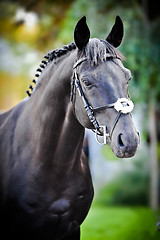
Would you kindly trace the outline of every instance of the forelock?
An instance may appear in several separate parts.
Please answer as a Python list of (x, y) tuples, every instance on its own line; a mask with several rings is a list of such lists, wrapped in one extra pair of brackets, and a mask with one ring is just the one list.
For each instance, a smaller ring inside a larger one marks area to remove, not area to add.
[(121, 53), (108, 42), (104, 40), (96, 39), (98, 38), (92, 38), (94, 39), (90, 39), (89, 42), (85, 48), (84, 51), (85, 56), (89, 59), (91, 65), (97, 65), (101, 62), (103, 62), (107, 60), (109, 58), (119, 58), (120, 60), (124, 60), (125, 58)]

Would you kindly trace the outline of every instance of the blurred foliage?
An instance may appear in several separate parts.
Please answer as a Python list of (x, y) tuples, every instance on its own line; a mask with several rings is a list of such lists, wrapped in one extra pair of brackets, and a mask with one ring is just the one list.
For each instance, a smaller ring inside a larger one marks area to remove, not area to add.
[(158, 222), (159, 218), (155, 218), (155, 214), (151, 209), (142, 207), (133, 207), (135, 208), (127, 207), (118, 207), (120, 206), (115, 207), (109, 206), (109, 207), (98, 205), (93, 204), (91, 210), (88, 215), (82, 226), (81, 240), (100, 240), (104, 239), (115, 240), (119, 239), (122, 240), (159, 240), (160, 233), (157, 229), (156, 224), (156, 219)]
[[(18, 101), (24, 97), (24, 93), (27, 87), (28, 87), (27, 84), (28, 84), (25, 78), (25, 76), (21, 75), (15, 76), (12, 74), (4, 72), (0, 72), (0, 90), (1, 102), (2, 106), (9, 106), (12, 102), (13, 106), (18, 102)], [(7, 93), (9, 88), (9, 94), (6, 95), (6, 91)], [(17, 85), (17, 80), (20, 83), (18, 84)], [(0, 106), (1, 108), (1, 104)]]
[[(73, 33), (75, 25), (78, 19), (85, 15), (87, 16), (87, 21), (90, 28), (92, 37), (106, 38), (114, 22), (116, 15), (120, 15), (124, 23), (125, 29), (125, 36), (124, 41), (120, 49), (127, 58), (127, 62), (123, 63), (132, 71), (133, 79), (130, 85), (131, 95), (134, 100), (141, 101), (148, 101), (148, 96), (150, 95), (160, 101), (160, 70), (159, 66), (160, 46), (160, 33), (159, 29), (160, 23), (160, 18), (158, 17), (151, 24), (150, 31), (144, 26), (144, 12), (140, 0), (134, 0), (128, 1), (124, 0), (120, 2), (117, 0), (65, 0), (30, 0), (26, 1), (18, 0), (10, 1), (5, 0), (0, 2), (0, 32), (1, 38), (9, 42), (10, 46), (20, 45), (26, 43), (30, 48), (30, 52), (34, 47), (34, 50), (44, 53), (51, 49), (56, 48), (73, 41)], [(33, 18), (32, 25), (26, 20), (29, 18)], [(21, 56), (23, 59), (23, 52)], [(26, 79), (27, 77), (27, 70), (26, 73)], [(34, 15), (29, 14), (34, 13)]]
[(146, 159), (142, 160), (140, 159), (134, 162), (134, 169), (129, 170), (125, 171), (117, 176), (115, 178), (112, 182), (107, 184), (100, 192), (97, 197), (96, 201), (97, 203), (101, 203), (103, 205), (124, 205), (128, 206), (143, 205), (148, 205), (149, 203), (149, 191), (148, 193), (149, 185), (149, 174), (148, 169), (146, 166)]
[[(53, 1), (49, 0), (45, 1), (43, 0), (35, 1), (31, 0), (27, 1), (16, 0), (14, 1), (4, 1), (0, 2), (0, 35), (12, 42), (16, 42), (17, 44), (21, 42), (25, 42), (30, 45), (35, 47), (35, 49), (45, 51), (53, 47), (54, 40), (56, 39), (57, 35), (62, 27), (61, 26), (67, 10), (69, 7), (72, 1)], [(33, 24), (27, 24), (27, 17), (34, 17), (28, 14), (35, 13), (34, 18), (37, 18), (37, 25), (34, 21)], [(21, 15), (19, 14), (18, 18), (16, 18), (17, 14), (21, 9)]]
[(55, 42), (59, 33), (62, 28), (62, 24), (66, 13), (72, 2), (71, 0), (63, 1), (40, 0), (38, 1), (34, 0), (22, 1), (18, 0), (12, 1), (5, 1), (0, 1), (0, 56), (1, 60), (0, 69), (0, 109), (5, 110), (10, 108), (16, 104), (26, 96), (25, 90), (28, 88), (29, 83), (34, 75), (37, 66), (44, 54), (51, 49), (55, 48)]

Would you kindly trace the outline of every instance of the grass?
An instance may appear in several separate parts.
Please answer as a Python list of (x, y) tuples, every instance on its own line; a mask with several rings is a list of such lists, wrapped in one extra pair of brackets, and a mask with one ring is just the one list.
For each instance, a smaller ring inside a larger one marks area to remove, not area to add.
[(157, 228), (156, 224), (160, 219), (156, 219), (155, 215), (151, 209), (142, 207), (113, 207), (95, 206), (93, 205), (87, 217), (82, 225), (81, 230), (81, 240), (160, 240), (160, 233)]

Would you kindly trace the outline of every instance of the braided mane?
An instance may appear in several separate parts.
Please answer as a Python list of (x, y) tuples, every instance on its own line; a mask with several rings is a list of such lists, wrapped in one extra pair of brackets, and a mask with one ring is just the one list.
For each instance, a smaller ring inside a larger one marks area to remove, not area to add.
[[(44, 69), (45, 69), (48, 63), (52, 61), (57, 59), (58, 58), (75, 49), (76, 47), (75, 43), (74, 42), (70, 43), (72, 44), (64, 45), (62, 48), (49, 51), (45, 56), (44, 54), (44, 58), (47, 60), (42, 60), (41, 64), (40, 64), (38, 69), (36, 70), (37, 72), (35, 75), (36, 78), (38, 79), (43, 70)], [(34, 88), (31, 84), (28, 91), (27, 89), (26, 93), (27, 93), (30, 98), (32, 93), (32, 92), (34, 89)], [(34, 79), (32, 81), (34, 84), (35, 85), (37, 81), (38, 80)]]
[(48, 62), (53, 61), (53, 59), (57, 59), (55, 58), (60, 57), (70, 51), (71, 51), (76, 48), (76, 46), (74, 42), (70, 43), (72, 44), (65, 45), (61, 48), (60, 49), (56, 49), (48, 52), (44, 57), (44, 58), (48, 59)]
[[(101, 62), (103, 62), (110, 58), (118, 58), (121, 60), (125, 60), (125, 57), (114, 47), (108, 42), (104, 40), (96, 39), (98, 38), (93, 38), (94, 39), (90, 39), (89, 43), (86, 46), (81, 52), (80, 55), (86, 56), (90, 62), (91, 66), (96, 65), (97, 65)], [(40, 64), (38, 69), (36, 70), (37, 72), (35, 75), (35, 77), (39, 78), (40, 75), (49, 62), (51, 62), (73, 50), (76, 49), (76, 46), (74, 42), (70, 43), (72, 44), (64, 45), (62, 48), (49, 51), (44, 57), (47, 60), (42, 60), (41, 64)], [(31, 84), (26, 92), (28, 95), (30, 97), (34, 88)], [(32, 81), (35, 85), (37, 81), (38, 80), (34, 79)]]

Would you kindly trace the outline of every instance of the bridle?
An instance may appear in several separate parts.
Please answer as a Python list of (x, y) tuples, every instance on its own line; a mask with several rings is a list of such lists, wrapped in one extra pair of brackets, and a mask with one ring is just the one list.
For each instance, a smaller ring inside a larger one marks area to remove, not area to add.
[[(82, 63), (88, 59), (85, 57), (83, 57), (76, 62), (73, 67), (73, 74), (71, 84), (71, 100), (73, 103), (73, 98), (75, 86), (77, 89), (79, 94), (82, 99), (84, 106), (85, 109), (90, 120), (94, 127), (94, 129), (92, 129), (95, 133), (96, 141), (100, 144), (106, 144), (107, 142), (107, 137), (110, 141), (112, 139), (112, 135), (115, 128), (118, 122), (121, 115), (122, 114), (126, 114), (130, 113), (133, 109), (134, 105), (132, 101), (130, 99), (124, 98), (117, 98), (119, 99), (115, 102), (110, 104), (103, 105), (105, 106), (95, 107), (95, 108), (90, 105), (87, 100), (82, 89), (78, 75), (76, 69), (77, 71), (77, 66), (78, 66)], [(114, 108), (118, 113), (114, 121), (114, 122), (111, 132), (107, 131), (107, 127), (104, 125), (99, 125), (99, 124), (95, 116), (94, 115), (95, 113), (110, 108)], [(101, 143), (99, 137), (99, 136), (103, 136), (103, 140)]]

